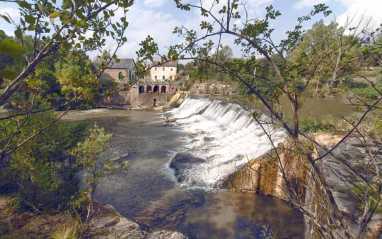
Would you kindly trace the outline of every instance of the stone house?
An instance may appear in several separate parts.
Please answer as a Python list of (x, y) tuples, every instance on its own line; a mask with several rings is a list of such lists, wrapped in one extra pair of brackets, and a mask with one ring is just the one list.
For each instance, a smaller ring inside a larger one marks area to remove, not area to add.
[[(117, 62), (113, 59), (109, 65), (104, 71), (100, 78), (100, 82), (107, 88), (111, 86), (115, 83), (118, 83), (117, 87), (120, 89), (124, 88), (127, 83), (136, 81), (136, 70), (135, 63), (133, 59), (126, 58), (121, 60)], [(129, 91), (121, 91), (114, 95), (105, 97), (102, 101), (102, 104), (107, 105), (131, 105), (131, 95)], [(93, 62), (93, 66), (97, 67), (101, 64), (100, 59)]]
[[(101, 83), (116, 82), (122, 85), (134, 80), (136, 76), (136, 71), (134, 59), (126, 58), (125, 59), (121, 59), (118, 63), (113, 59), (112, 61), (101, 76), (100, 79)], [(100, 66), (100, 61), (96, 61), (92, 63), (96, 67)]]

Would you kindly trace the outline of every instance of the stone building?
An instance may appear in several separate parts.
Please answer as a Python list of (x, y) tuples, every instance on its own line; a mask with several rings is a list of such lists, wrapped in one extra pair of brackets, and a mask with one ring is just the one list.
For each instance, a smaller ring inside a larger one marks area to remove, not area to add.
[[(117, 64), (114, 60), (105, 70), (100, 79), (101, 83), (107, 88), (117, 82), (119, 88), (123, 89), (125, 85), (130, 82), (134, 83), (129, 91), (122, 91), (110, 96), (105, 97), (102, 102), (103, 105), (117, 105), (121, 106), (125, 105), (144, 106), (154, 106), (166, 105), (171, 98), (178, 90), (176, 85), (171, 82), (175, 79), (177, 63), (171, 63), (156, 69), (152, 68), (149, 75), (142, 79), (136, 79), (136, 71), (134, 59), (121, 59)], [(155, 76), (159, 77), (159, 72), (163, 77), (160, 79), (155, 79)], [(101, 63), (93, 62), (94, 66), (97, 66)], [(150, 77), (154, 75), (154, 79)]]
[[(124, 88), (127, 83), (131, 82), (135, 82), (136, 76), (136, 72), (135, 63), (133, 59), (120, 59), (119, 63), (113, 59), (109, 65), (104, 71), (100, 78), (100, 82), (107, 88), (112, 86), (114, 83), (118, 83), (117, 87), (120, 89)], [(105, 97), (102, 101), (102, 104), (107, 105), (128, 105), (132, 104), (130, 91), (121, 91), (114, 95)], [(98, 59), (92, 63), (96, 67), (100, 65), (101, 63)]]

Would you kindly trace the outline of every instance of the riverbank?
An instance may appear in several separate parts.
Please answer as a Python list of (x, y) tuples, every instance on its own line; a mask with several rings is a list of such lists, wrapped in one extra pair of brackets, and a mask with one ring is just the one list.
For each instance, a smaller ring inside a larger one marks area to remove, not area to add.
[[(22, 238), (77, 238), (78, 235), (77, 224), (67, 213), (57, 212), (46, 213), (20, 212), (12, 208), (13, 198), (4, 196), (0, 198), (0, 238), (11, 238), (15, 239)], [(160, 230), (148, 232), (141, 229), (139, 225), (133, 221), (121, 216), (111, 205), (106, 205), (96, 202), (94, 205), (94, 215), (90, 223), (90, 229), (86, 234), (95, 239), (116, 239), (123, 238), (146, 239), (183, 239), (187, 237), (178, 232), (166, 230)]]

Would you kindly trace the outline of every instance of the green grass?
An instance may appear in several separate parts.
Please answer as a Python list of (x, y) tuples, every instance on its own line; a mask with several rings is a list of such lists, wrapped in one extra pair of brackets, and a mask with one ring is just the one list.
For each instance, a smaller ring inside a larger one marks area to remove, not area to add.
[[(372, 87), (368, 87), (366, 88), (353, 88), (352, 91), (357, 95), (364, 98), (371, 99), (377, 99), (379, 97), (379, 93), (374, 89)], [(377, 86), (377, 89), (381, 90), (382, 88), (381, 86)]]

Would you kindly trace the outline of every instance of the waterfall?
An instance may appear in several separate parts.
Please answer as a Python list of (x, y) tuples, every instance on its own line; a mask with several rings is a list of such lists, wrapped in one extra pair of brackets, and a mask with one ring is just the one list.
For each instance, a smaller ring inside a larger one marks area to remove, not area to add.
[[(187, 97), (179, 107), (170, 111), (167, 116), (176, 120), (175, 125), (183, 131), (188, 134), (186, 149), (186, 153), (198, 158), (204, 159), (206, 161), (194, 163), (185, 163), (179, 172), (178, 179), (182, 185), (189, 187), (197, 187), (209, 189), (215, 187), (219, 181), (223, 179), (228, 175), (240, 169), (250, 160), (262, 155), (271, 149), (271, 144), (268, 137), (254, 119), (250, 113), (237, 104), (202, 98)], [(284, 140), (285, 136), (285, 132), (279, 129), (274, 129), (273, 125), (263, 125), (276, 145)], [(259, 120), (263, 122), (269, 120), (268, 116), (262, 115)]]

